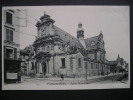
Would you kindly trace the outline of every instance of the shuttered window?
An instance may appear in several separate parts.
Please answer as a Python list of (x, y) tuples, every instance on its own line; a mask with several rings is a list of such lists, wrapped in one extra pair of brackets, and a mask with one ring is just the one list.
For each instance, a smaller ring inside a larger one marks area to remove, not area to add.
[(14, 31), (10, 30), (10, 41), (13, 41), (13, 32)]
[(6, 40), (10, 40), (10, 34), (9, 36), (10, 32), (9, 34), (9, 29), (6, 29)]

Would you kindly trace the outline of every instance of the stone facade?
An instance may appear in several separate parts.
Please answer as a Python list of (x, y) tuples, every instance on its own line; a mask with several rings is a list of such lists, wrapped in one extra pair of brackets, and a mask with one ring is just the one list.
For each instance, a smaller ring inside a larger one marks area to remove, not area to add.
[(46, 14), (44, 14), (40, 19), (40, 20), (36, 25), (38, 31), (36, 39), (33, 44), (33, 45), (35, 52), (34, 59), (35, 57), (35, 69), (37, 74), (42, 74), (42, 76), (52, 75), (56, 76), (60, 76), (62, 74), (67, 77), (84, 77), (85, 75), (86, 69), (87, 71), (87, 75), (91, 76), (98, 75), (102, 75), (109, 74), (110, 72), (110, 68), (109, 63), (106, 59), (105, 56), (106, 52), (104, 47), (105, 43), (104, 43), (102, 31), (98, 36), (95, 36), (90, 38), (84, 39), (84, 31), (82, 27), (82, 23), (80, 22), (78, 25), (77, 34), (77, 38), (76, 38), (72, 36), (68, 33), (54, 25), (54, 20), (50, 18), (50, 16)]

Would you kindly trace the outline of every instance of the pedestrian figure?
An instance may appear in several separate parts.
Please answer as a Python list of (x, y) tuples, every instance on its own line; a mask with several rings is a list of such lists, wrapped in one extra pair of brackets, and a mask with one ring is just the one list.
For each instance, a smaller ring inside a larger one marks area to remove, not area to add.
[(18, 71), (18, 82), (21, 82), (21, 73), (22, 72)]
[(64, 76), (65, 75), (61, 74), (61, 79), (64, 80)]
[(108, 77), (108, 73), (107, 71), (107, 75)]

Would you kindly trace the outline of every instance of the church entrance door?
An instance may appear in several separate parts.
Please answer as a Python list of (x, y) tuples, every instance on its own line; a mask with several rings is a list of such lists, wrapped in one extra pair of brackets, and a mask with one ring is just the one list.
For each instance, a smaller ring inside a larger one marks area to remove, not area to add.
[(47, 66), (45, 61), (43, 64), (43, 74), (45, 75), (47, 70)]

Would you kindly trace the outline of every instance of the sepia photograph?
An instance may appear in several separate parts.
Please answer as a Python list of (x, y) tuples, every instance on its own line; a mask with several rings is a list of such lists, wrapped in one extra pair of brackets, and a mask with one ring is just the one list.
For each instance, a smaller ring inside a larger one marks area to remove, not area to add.
[(2, 7), (2, 90), (62, 90), (97, 89), (117, 89), (130, 88), (130, 15), (129, 6), (79, 6), (72, 6), (14, 6)]

